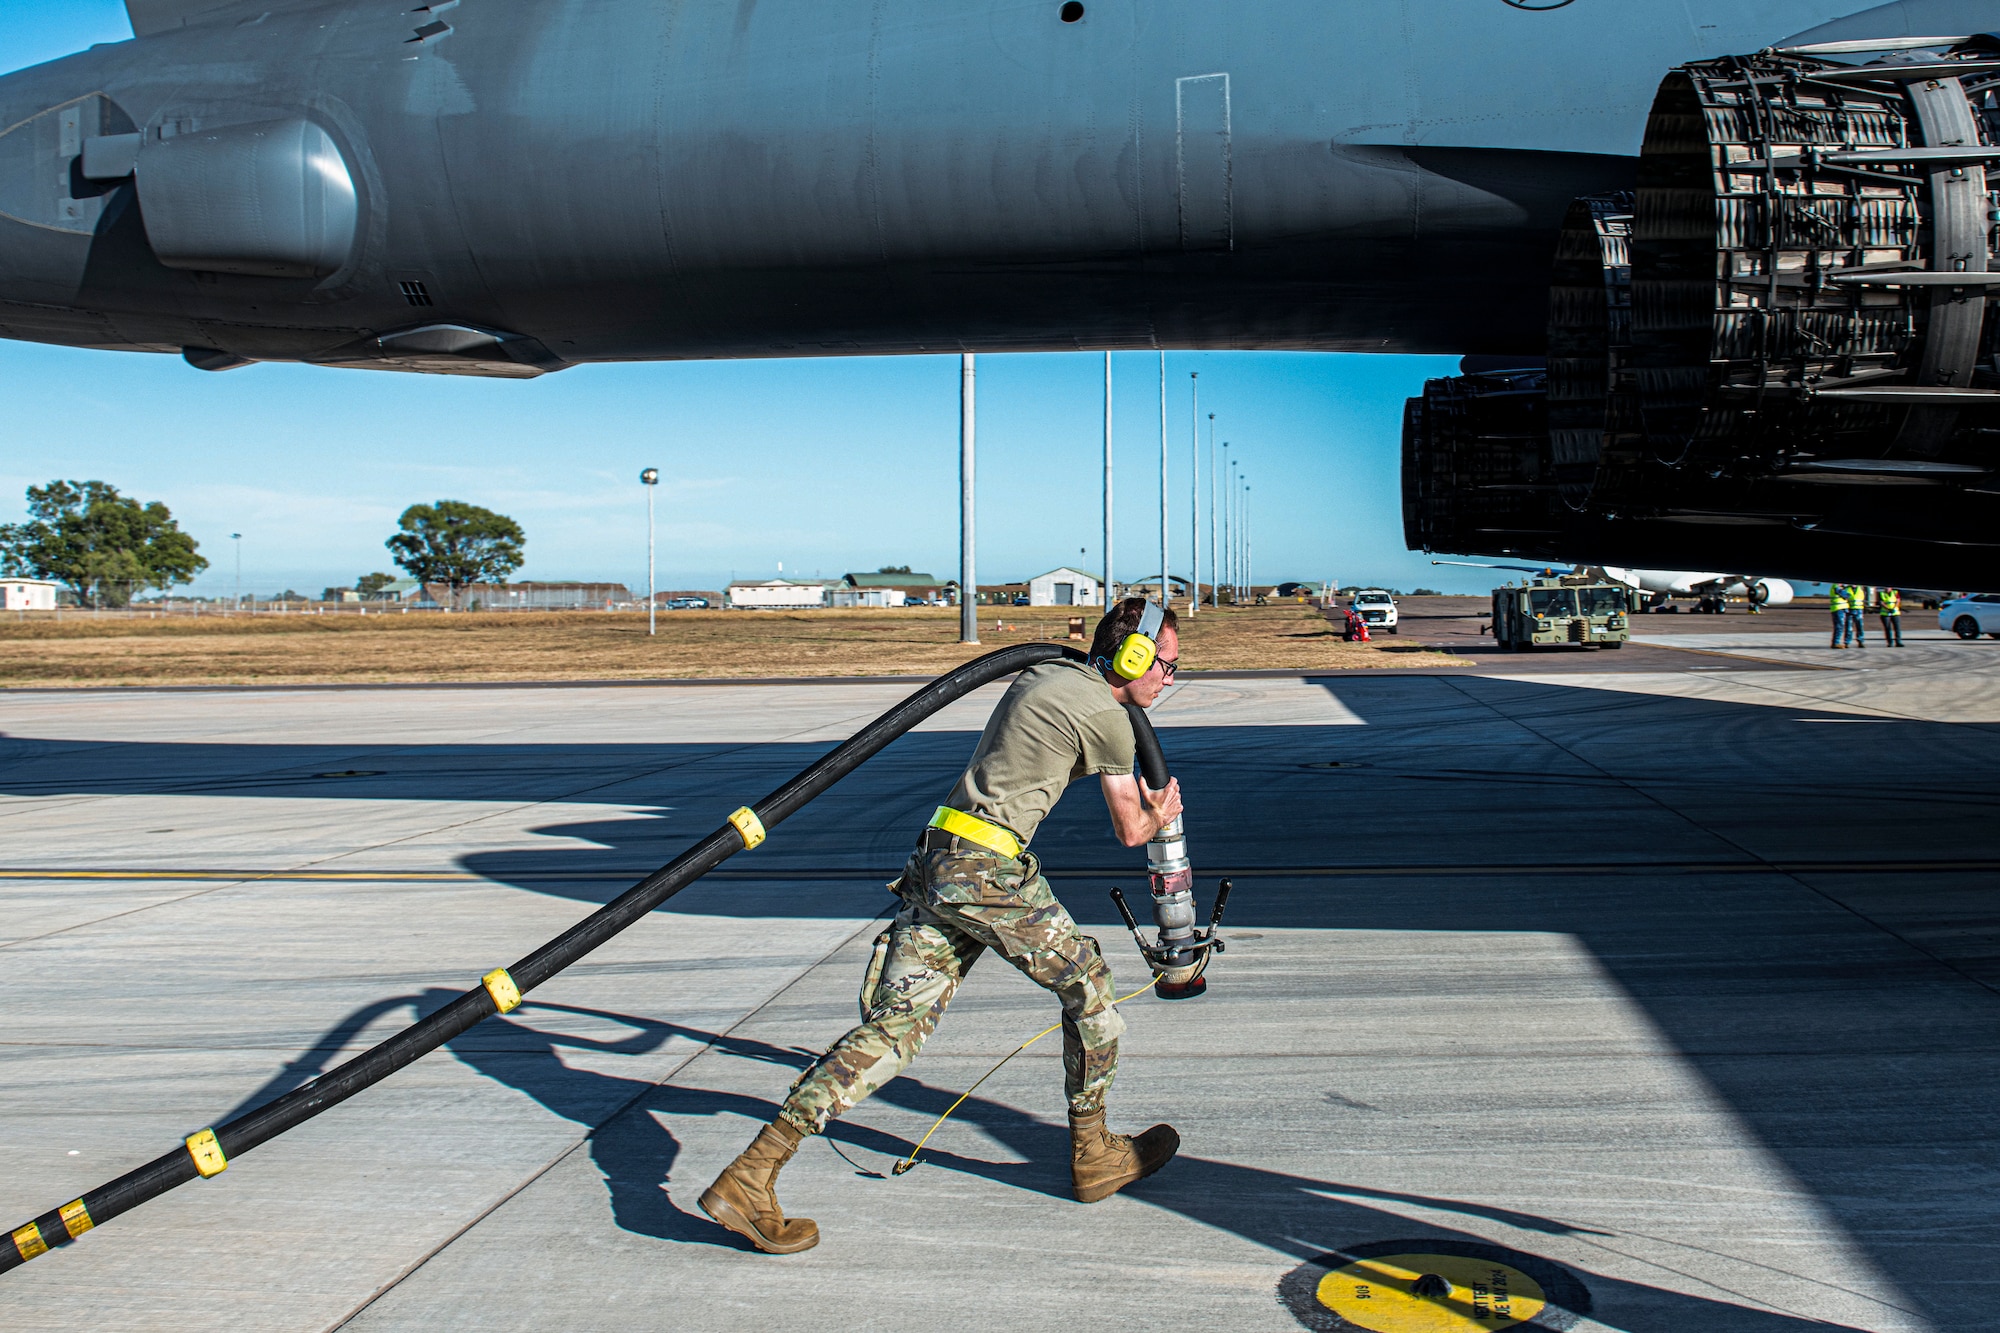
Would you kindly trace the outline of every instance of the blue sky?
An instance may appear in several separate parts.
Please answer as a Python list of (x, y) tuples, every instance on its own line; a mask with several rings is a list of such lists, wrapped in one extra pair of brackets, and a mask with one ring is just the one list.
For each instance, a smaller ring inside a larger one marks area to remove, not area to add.
[[(527, 383), (264, 365), (210, 375), (172, 358), (1, 342), (0, 522), (20, 518), (24, 487), (58, 477), (104, 479), (139, 497), (166, 501), (212, 563), (196, 590), (227, 593), (235, 576), (229, 534), (241, 531), (244, 591), (311, 590), (390, 565), (382, 544), (407, 504), (453, 497), (515, 516), (529, 535), (522, 578), (645, 580), (645, 499), (637, 472), (657, 465), (660, 587), (718, 587), (732, 575), (827, 574), (900, 563), (952, 577), (957, 561), (958, 358), (927, 357), (671, 363), (576, 368)], [(1450, 358), (1246, 353), (1168, 354), (1173, 569), (1187, 572), (1190, 371), (1200, 371), (1204, 450), (1208, 411), (1251, 485), (1257, 575), (1483, 591), (1492, 579), (1478, 570), (1435, 568), (1401, 543), (1398, 463), (1401, 401), (1456, 365)], [(982, 355), (979, 359), (980, 581), (1023, 578), (1060, 564), (1100, 567), (1101, 355)], [(1134, 577), (1158, 570), (1159, 415), (1155, 355), (1115, 356), (1116, 572)], [(0, 71), (131, 36), (120, 0), (10, 0), (0, 6)]]

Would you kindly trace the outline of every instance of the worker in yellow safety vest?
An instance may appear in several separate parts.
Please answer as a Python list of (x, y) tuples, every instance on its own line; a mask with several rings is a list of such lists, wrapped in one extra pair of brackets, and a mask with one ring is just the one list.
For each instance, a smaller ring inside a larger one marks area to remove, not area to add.
[(1847, 614), (1851, 606), (1850, 590), (1848, 585), (1838, 583), (1830, 585), (1829, 593), (1832, 627), (1831, 648), (1839, 649), (1844, 647), (1843, 634), (1847, 621)]
[(1884, 587), (1879, 590), (1878, 601), (1878, 610), (1886, 646), (1902, 647), (1903, 643), (1900, 628), (1900, 593), (1896, 588)]

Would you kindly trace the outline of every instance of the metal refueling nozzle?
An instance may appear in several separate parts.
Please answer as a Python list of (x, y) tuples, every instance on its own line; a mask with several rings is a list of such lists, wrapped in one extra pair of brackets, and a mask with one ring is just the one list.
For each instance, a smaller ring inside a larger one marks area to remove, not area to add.
[[(1147, 941), (1121, 889), (1115, 887), (1109, 892), (1144, 959), (1160, 979), (1155, 988), (1163, 1000), (1195, 999), (1206, 992), (1205, 972), (1211, 955), (1225, 952), (1225, 941), (1217, 934), (1233, 883), (1227, 877), (1221, 880), (1210, 920), (1205, 930), (1194, 926), (1195, 914), (1191, 872), (1183, 868), (1179, 882), (1169, 882), (1166, 893), (1161, 892), (1161, 876), (1152, 875), (1156, 924), (1161, 928), (1158, 940), (1152, 944)], [(1178, 820), (1169, 830), (1178, 832)]]

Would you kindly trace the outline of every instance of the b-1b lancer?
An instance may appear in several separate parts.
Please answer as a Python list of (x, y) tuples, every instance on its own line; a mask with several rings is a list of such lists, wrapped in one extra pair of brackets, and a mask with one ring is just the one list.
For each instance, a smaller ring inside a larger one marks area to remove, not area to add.
[(0, 335), (82, 346), (174, 353), (209, 371), (265, 360), (512, 377), (613, 360), (989, 350), (1185, 347), (1460, 353), (1499, 357), (1511, 372), (1439, 381), (1412, 407), (1406, 430), (1406, 532), (1424, 549), (1903, 583), (2000, 586), (1993, 524), (2000, 393), (1988, 307), (1992, 157), (2000, 154), (1998, 3), (1908, 0), (1851, 13), (1852, 0), (1695, 0), (1673, 7), (1594, 0), (1262, 0), (1032, 0), (892, 6), (774, 0), (697, 4), (621, 0), (127, 0), (136, 36), (0, 79)]

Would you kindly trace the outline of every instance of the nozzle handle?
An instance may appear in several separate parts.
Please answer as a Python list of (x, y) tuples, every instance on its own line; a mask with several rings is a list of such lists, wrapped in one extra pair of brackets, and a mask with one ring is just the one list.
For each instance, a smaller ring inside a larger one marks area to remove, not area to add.
[(1218, 893), (1213, 909), (1208, 931), (1211, 935), (1219, 928), (1233, 884), (1229, 878), (1220, 879)]
[(1128, 928), (1135, 936), (1139, 935), (1140, 927), (1120, 888), (1114, 886), (1110, 891), (1110, 895)]

